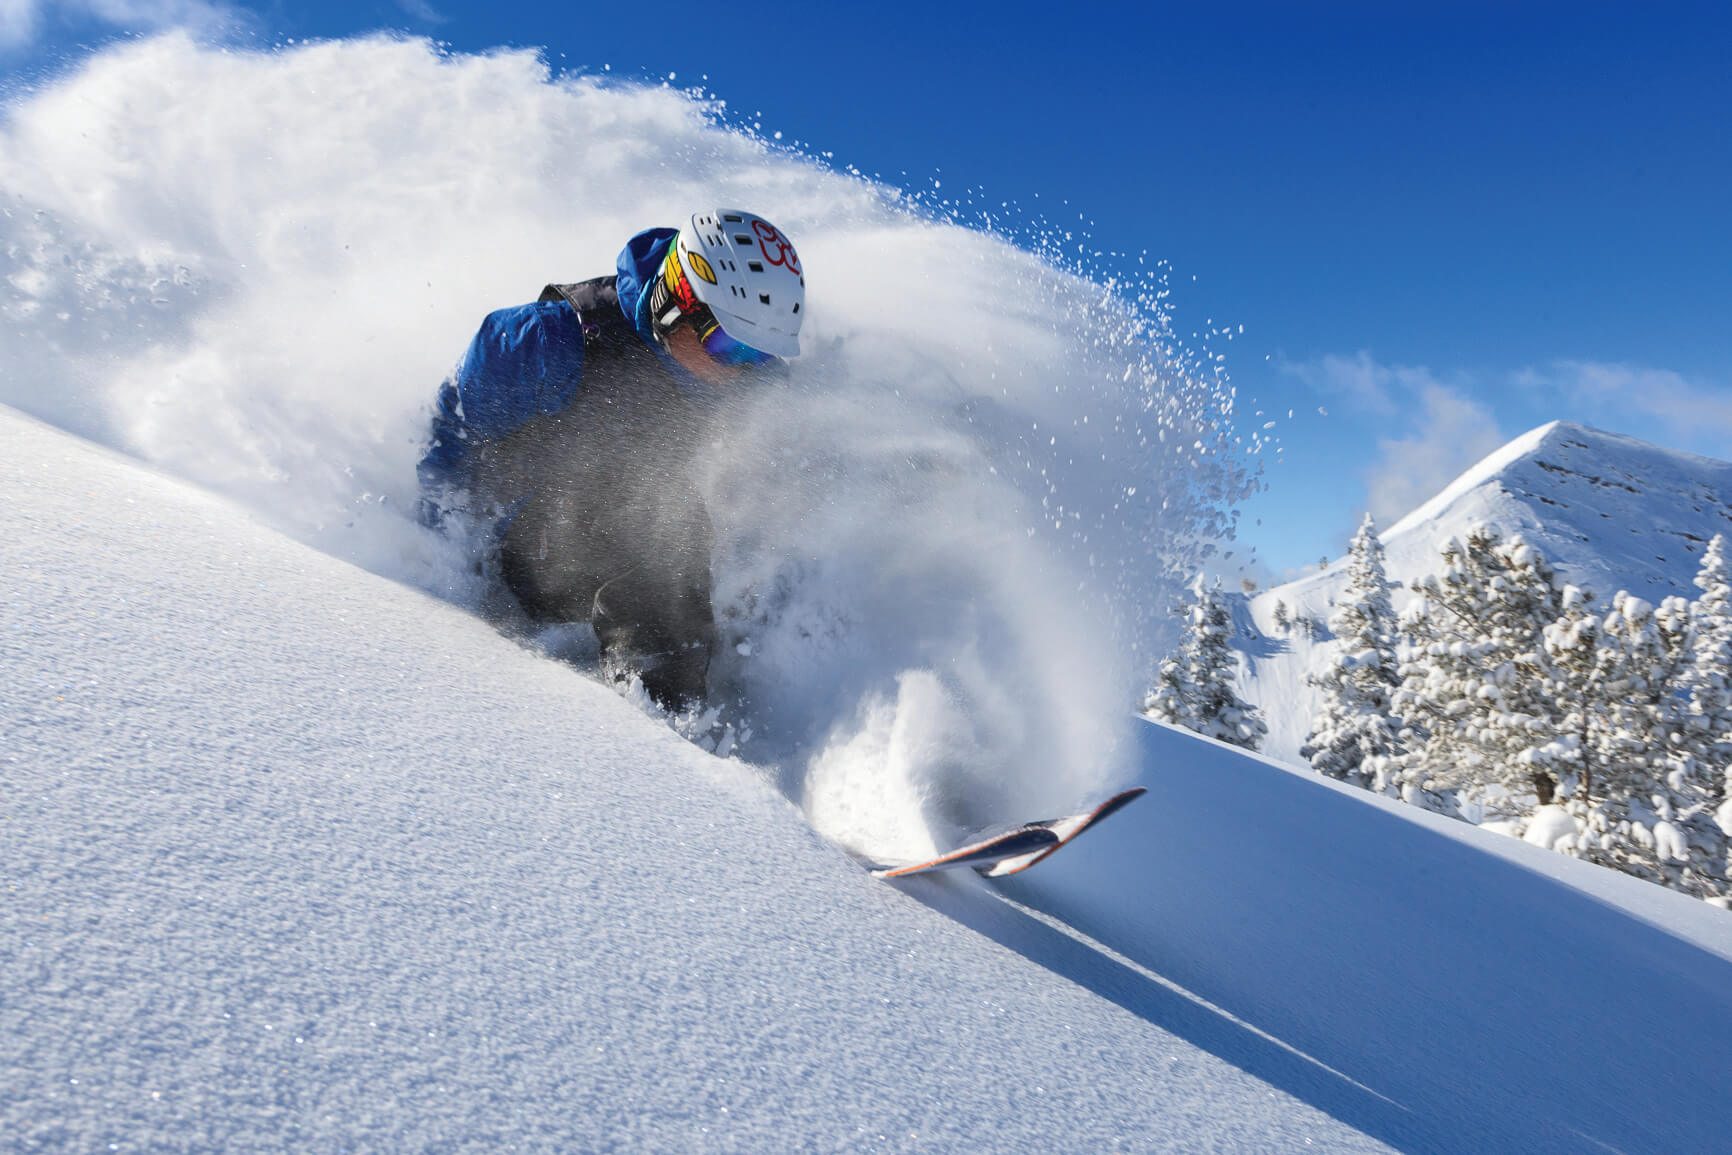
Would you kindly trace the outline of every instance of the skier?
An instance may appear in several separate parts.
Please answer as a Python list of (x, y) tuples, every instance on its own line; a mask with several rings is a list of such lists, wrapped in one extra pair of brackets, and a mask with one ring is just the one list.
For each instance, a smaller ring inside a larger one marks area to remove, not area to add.
[(637, 673), (656, 702), (673, 711), (703, 699), (715, 630), (710, 598), (711, 524), (689, 472), (719, 400), (798, 353), (805, 283), (796, 250), (775, 225), (751, 212), (722, 209), (693, 215), (685, 228), (651, 228), (632, 237), (618, 256), (616, 275), (546, 287), (537, 302), (494, 311), (486, 317), (455, 373), (439, 390), (428, 449), (418, 465), (424, 522), (436, 527), (463, 521), (474, 527), (485, 572), (496, 573), (527, 617), (539, 623), (591, 622), (609, 667)]

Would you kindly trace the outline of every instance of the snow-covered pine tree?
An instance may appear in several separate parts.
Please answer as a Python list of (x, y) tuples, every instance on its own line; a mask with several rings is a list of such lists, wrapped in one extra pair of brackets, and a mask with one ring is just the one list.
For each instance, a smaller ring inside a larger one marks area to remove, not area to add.
[(1346, 586), (1328, 622), (1341, 647), (1328, 668), (1308, 680), (1323, 690), (1323, 701), (1300, 753), (1319, 773), (1368, 788), (1400, 752), (1400, 724), (1393, 711), (1393, 697), (1399, 683), (1396, 650), (1398, 622), (1391, 603), (1383, 550), (1371, 514), (1367, 514), (1350, 546)]
[(1178, 648), (1161, 663), (1154, 686), (1145, 700), (1143, 710), (1146, 715), (1160, 721), (1191, 730), (1199, 729), (1195, 707), (1195, 703), (1199, 695), (1191, 676), (1192, 665), (1187, 653), (1188, 635)]
[(1145, 702), (1145, 712), (1153, 717), (1255, 751), (1266, 734), (1266, 726), (1254, 707), (1240, 699), (1233, 688), (1238, 659), (1230, 645), (1232, 623), (1227, 607), (1220, 594), (1199, 576), (1191, 587), (1192, 600), (1185, 612), (1184, 631), (1178, 650), (1162, 664), (1155, 688)]
[[(1657, 774), (1647, 798), (1653, 813), (1654, 852), (1662, 883), (1675, 890), (1724, 902), (1732, 893), (1727, 867), (1727, 838), (1715, 812), (1724, 798), (1724, 775), (1720, 772), (1712, 744), (1698, 757), (1679, 757), (1675, 745), (1683, 733), (1682, 719), (1693, 709), (1689, 688), (1695, 676), (1692, 645), (1695, 634), (1695, 608), (1681, 597), (1666, 598), (1656, 610), (1656, 627), (1663, 640), (1666, 655), (1660, 674), (1664, 682), (1656, 687), (1655, 722), (1650, 736), (1655, 752), (1651, 762)], [(1718, 676), (1728, 676), (1723, 665)]]
[[(1599, 707), (1606, 694), (1601, 683), (1607, 672), (1608, 653), (1601, 635), (1606, 618), (1598, 611), (1593, 593), (1568, 584), (1560, 593), (1558, 616), (1542, 632), (1546, 663), (1537, 671), (1556, 710), (1556, 735), (1525, 750), (1521, 757), (1537, 780), (1564, 785), (1594, 781), (1604, 753), (1599, 747)], [(1541, 789), (1541, 805), (1552, 803), (1554, 796)]]
[(1527, 764), (1546, 770), (1565, 784), (1568, 806), (1580, 829), (1568, 851), (1574, 855), (1653, 881), (1670, 884), (1701, 875), (1708, 866), (1703, 854), (1690, 851), (1689, 825), (1705, 818), (1700, 794), (1683, 775), (1668, 775), (1668, 731), (1673, 729), (1671, 699), (1685, 655), (1689, 608), (1681, 598), (1668, 599), (1658, 607), (1621, 590), (1602, 617), (1571, 587), (1565, 590), (1561, 618), (1546, 630), (1547, 690), (1560, 709), (1558, 738), (1528, 752)]
[(1686, 658), (1670, 701), (1672, 726), (1667, 736), (1670, 753), (1667, 784), (1700, 799), (1701, 813), (1688, 815), (1684, 824), (1694, 854), (1705, 858), (1712, 885), (1683, 886), (1705, 897), (1732, 896), (1732, 880), (1728, 879), (1728, 837), (1732, 835), (1732, 582), (1723, 535), (1716, 535), (1707, 547), (1694, 582), (1702, 592), (1690, 608), (1690, 626)]
[(1548, 561), (1518, 535), (1505, 541), (1492, 527), (1480, 526), (1442, 547), (1443, 571), (1414, 585), (1421, 596), (1403, 618), (1404, 645), (1394, 712), (1404, 720), (1408, 752), (1394, 761), (1378, 786), (1435, 809), (1451, 792), (1497, 785), (1515, 797), (1537, 792), (1542, 803), (1551, 802), (1559, 781), (1547, 770), (1534, 768), (1524, 754), (1557, 734), (1557, 716), (1545, 693), (1543, 631), (1558, 615), (1561, 594)]
[[(1694, 582), (1702, 592), (1692, 606), (1688, 662), (1679, 683), (1683, 701), (1680, 752), (1695, 762), (1691, 772), (1712, 783), (1721, 803), (1732, 797), (1732, 576), (1729, 572), (1724, 535), (1716, 535), (1708, 546)], [(1732, 836), (1732, 812), (1723, 815), (1723, 824)]]

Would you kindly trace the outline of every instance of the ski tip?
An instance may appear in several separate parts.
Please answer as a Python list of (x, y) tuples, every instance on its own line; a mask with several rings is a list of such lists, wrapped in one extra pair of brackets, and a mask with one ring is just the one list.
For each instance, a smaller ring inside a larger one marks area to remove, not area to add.
[(1052, 825), (1062, 833), (1055, 843), (1026, 855), (1006, 859), (982, 867), (979, 872), (987, 878), (1001, 878), (1021, 873), (1044, 861), (1081, 834), (1115, 813), (1147, 792), (1145, 787), (1130, 788), (1113, 795), (1100, 803), (1091, 810), (1067, 819), (1056, 820)]

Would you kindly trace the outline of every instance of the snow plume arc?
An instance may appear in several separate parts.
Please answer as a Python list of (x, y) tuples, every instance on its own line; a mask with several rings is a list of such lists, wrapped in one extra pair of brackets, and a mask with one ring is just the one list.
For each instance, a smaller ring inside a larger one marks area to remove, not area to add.
[(108, 49), (9, 106), (0, 127), (1, 400), (230, 496), (294, 536), (380, 572), (464, 597), (461, 559), (407, 516), (432, 394), (486, 310), (532, 298), (544, 283), (605, 273), (626, 235), (716, 204), (744, 204), (776, 220), (799, 245), (810, 285), (805, 348), (786, 381), (737, 399), (703, 476), (717, 525), (716, 598), (729, 645), (717, 675), (753, 701), (755, 730), (820, 828), (866, 850), (914, 852), (968, 824), (1065, 805), (1111, 784), (1122, 720), (1165, 644), (1171, 589), (1231, 527), (1231, 507), (1253, 482), (1231, 431), (1231, 386), (1184, 351), (1161, 312), (1159, 285), (1103, 285), (1050, 259), (1069, 237), (1019, 224), (1022, 247), (957, 222), (959, 206), (911, 196), (729, 127), (719, 105), (696, 94), (552, 74), (533, 52), (450, 55), (421, 40), (370, 38), (255, 52), (210, 49), (176, 33)]

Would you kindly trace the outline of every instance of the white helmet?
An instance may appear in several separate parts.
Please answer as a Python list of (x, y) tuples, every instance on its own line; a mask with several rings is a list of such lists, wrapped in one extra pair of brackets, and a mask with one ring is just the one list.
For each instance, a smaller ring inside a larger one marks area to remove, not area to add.
[(679, 230), (675, 250), (697, 299), (711, 311), (727, 335), (748, 346), (778, 357), (797, 357), (805, 294), (802, 268), (794, 247), (772, 223), (755, 214), (733, 208), (694, 214), (688, 227)]

